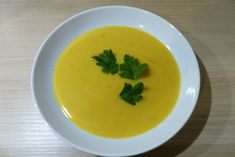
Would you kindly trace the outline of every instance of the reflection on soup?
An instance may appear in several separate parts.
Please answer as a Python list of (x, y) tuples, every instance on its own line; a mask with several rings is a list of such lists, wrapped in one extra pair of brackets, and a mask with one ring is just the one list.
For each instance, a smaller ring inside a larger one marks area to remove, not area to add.
[[(53, 84), (55, 96), (60, 107), (68, 119), (78, 127), (88, 132), (98, 136), (113, 138), (124, 138), (138, 135), (147, 131), (155, 127), (163, 121), (171, 112), (176, 104), (180, 88), (180, 73), (176, 62), (169, 51), (160, 41), (143, 31), (128, 27), (120, 26), (110, 26), (93, 30), (82, 35), (76, 39), (67, 47), (59, 58), (55, 67), (53, 79)], [(144, 83), (145, 87), (142, 94), (143, 98), (135, 105), (131, 105), (122, 100), (118, 95), (122, 89), (125, 82), (133, 84), (137, 82), (130, 80), (121, 78), (118, 74), (114, 75), (103, 73), (100, 67), (96, 66), (94, 61), (91, 57), (103, 52), (106, 49), (112, 49), (116, 57), (119, 64), (123, 62), (123, 55), (128, 54), (134, 56), (143, 62), (149, 64), (149, 70), (137, 81)]]

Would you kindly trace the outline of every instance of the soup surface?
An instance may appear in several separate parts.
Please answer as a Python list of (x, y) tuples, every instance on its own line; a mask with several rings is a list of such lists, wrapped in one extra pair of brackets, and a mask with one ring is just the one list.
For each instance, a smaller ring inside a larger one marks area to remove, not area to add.
[[(72, 121), (78, 127), (88, 132), (99, 136), (113, 138), (125, 138), (141, 134), (155, 127), (163, 121), (171, 112), (176, 104), (180, 88), (180, 73), (176, 62), (169, 51), (160, 41), (143, 31), (128, 27), (120, 26), (110, 26), (93, 30), (80, 36), (71, 43), (64, 51), (59, 58), (55, 67), (53, 79), (53, 84), (55, 96), (59, 105), (66, 117)], [(96, 61), (91, 57), (101, 53), (106, 49), (111, 49), (115, 55), (119, 64), (123, 62), (123, 58), (126, 53), (139, 59), (141, 63), (147, 63), (149, 67), (148, 71), (139, 79), (135, 81), (122, 78), (117, 74), (114, 75), (103, 73), (101, 67), (96, 65)], [(133, 84), (139, 82), (143, 82), (145, 87), (142, 94), (143, 98), (135, 105), (128, 104), (119, 97), (119, 94), (123, 88), (125, 82)]]

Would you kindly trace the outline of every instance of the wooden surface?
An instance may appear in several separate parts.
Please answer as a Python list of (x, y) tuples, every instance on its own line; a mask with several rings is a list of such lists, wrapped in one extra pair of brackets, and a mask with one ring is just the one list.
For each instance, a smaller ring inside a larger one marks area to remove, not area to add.
[(167, 19), (182, 31), (192, 45), (198, 57), (200, 64), (202, 77), (201, 94), (196, 109), (191, 118), (184, 128), (171, 140), (159, 148), (139, 156), (139, 157), (162, 156), (160, 157), (175, 156), (183, 156), (187, 157), (198, 156), (231, 157), (235, 156), (235, 0), (177, 0), (179, 1), (171, 0), (121, 0), (114, 2), (107, 0), (53, 1), (20, 1), (0, 0), (0, 157), (92, 157), (92, 155), (81, 152), (64, 143), (53, 134), (45, 124), (39, 113), (33, 104), (30, 89), (30, 78), (32, 62), (38, 48), (50, 31), (61, 22), (67, 18), (83, 10), (94, 7), (106, 5), (128, 5), (142, 8), (153, 12)]

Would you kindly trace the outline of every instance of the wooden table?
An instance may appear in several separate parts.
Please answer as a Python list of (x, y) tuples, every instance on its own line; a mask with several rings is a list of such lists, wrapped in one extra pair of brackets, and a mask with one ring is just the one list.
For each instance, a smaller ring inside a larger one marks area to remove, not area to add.
[(191, 118), (182, 130), (173, 138), (168, 142), (159, 148), (139, 156), (159, 156), (163, 157), (176, 155), (189, 157), (198, 156), (230, 157), (235, 156), (235, 0), (178, 0), (176, 3), (175, 0), (121, 0), (114, 2), (107, 0), (53, 1), (16, 1), (1, 0), (0, 3), (0, 157), (76, 157), (81, 156), (85, 157), (94, 156), (79, 151), (64, 143), (53, 134), (45, 124), (39, 113), (33, 104), (30, 89), (30, 78), (32, 63), (37, 50), (44, 39), (52, 29), (65, 19), (79, 12), (89, 8), (106, 5), (128, 5), (142, 8), (153, 12), (167, 19), (182, 31), (192, 45), (198, 57), (200, 65), (202, 78), (201, 91), (200, 97), (196, 108)]

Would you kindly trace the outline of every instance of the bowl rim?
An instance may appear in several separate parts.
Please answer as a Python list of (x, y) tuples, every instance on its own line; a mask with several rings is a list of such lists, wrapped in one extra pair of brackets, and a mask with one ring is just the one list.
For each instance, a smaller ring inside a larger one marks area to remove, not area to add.
[[(41, 116), (43, 118), (46, 125), (49, 126), (50, 130), (60, 138), (64, 142), (84, 152), (85, 152), (97, 155), (106, 156), (125, 156), (136, 155), (138, 154), (147, 152), (155, 148), (160, 146), (168, 141), (173, 137), (180, 131), (190, 118), (197, 104), (199, 95), (200, 94), (201, 78), (199, 65), (194, 51), (191, 45), (183, 34), (172, 24), (171, 23), (160, 16), (144, 9), (129, 6), (117, 5), (113, 5), (109, 6), (104, 6), (92, 8), (82, 11), (68, 18), (55, 27), (47, 36), (43, 41), (37, 51), (33, 61), (31, 75), (31, 92), (33, 100), (34, 106), (38, 109)], [(185, 121), (174, 134), (171, 135), (171, 137), (156, 146), (154, 144), (147, 147), (143, 147), (143, 149), (134, 152), (130, 154), (121, 153), (119, 154), (109, 154), (102, 152), (98, 152), (79, 146), (74, 144), (67, 139), (60, 135), (47, 121), (42, 111), (37, 102), (36, 95), (35, 97), (34, 77), (35, 69), (40, 53), (42, 50), (45, 44), (55, 32), (68, 22), (84, 14), (95, 11), (106, 9), (110, 9), (111, 8), (132, 9), (132, 10), (141, 11), (149, 14), (155, 17), (159, 18), (171, 26), (178, 33), (179, 33), (186, 42), (193, 53), (192, 54), (194, 57), (196, 61), (195, 73), (198, 75), (198, 82), (195, 83), (196, 88), (198, 89), (196, 93), (195, 94), (195, 102), (191, 111), (189, 111), (189, 115)]]

